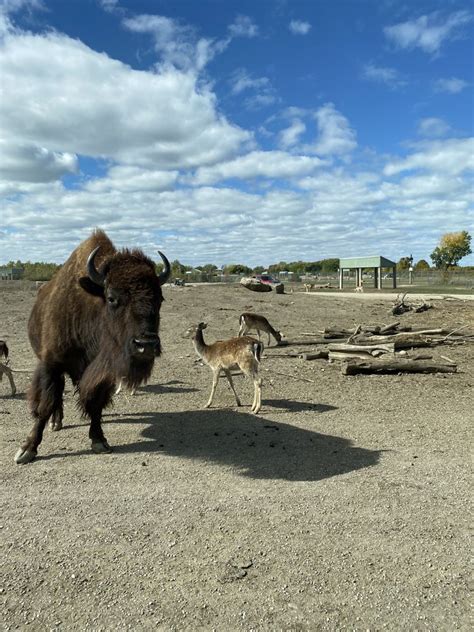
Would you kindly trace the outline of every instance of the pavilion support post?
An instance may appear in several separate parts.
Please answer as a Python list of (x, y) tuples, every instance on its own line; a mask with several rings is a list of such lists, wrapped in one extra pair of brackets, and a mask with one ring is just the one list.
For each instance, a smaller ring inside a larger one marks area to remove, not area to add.
[(393, 289), (396, 289), (397, 287), (397, 278), (396, 280), (397, 269), (395, 265), (392, 269), (392, 273), (393, 279), (392, 278), (393, 284)]
[(376, 290), (378, 287), (378, 268), (374, 267), (373, 269), (374, 287)]
[(378, 267), (378, 289), (382, 290), (382, 268), (380, 267)]
[(339, 271), (339, 289), (343, 290), (343, 268), (340, 268)]

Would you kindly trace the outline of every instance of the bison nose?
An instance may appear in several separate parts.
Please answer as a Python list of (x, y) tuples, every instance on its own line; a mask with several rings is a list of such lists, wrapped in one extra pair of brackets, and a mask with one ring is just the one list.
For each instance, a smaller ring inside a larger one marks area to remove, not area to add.
[(157, 334), (151, 333), (146, 333), (138, 337), (132, 338), (131, 342), (131, 346), (133, 354), (137, 356), (156, 356), (160, 355), (161, 351), (161, 347), (160, 340)]

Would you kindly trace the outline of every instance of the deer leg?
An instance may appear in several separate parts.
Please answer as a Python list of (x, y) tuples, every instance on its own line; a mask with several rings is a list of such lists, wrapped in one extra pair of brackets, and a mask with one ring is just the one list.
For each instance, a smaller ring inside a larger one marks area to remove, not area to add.
[(261, 407), (261, 393), (262, 379), (255, 375), (254, 378), (254, 399), (251, 410), (256, 414), (258, 413)]
[(231, 374), (231, 371), (228, 369), (224, 369), (225, 374), (228, 380), (232, 390), (235, 396), (237, 406), (241, 406), (241, 402), (238, 396), (234, 386)]
[(56, 411), (62, 409), (62, 396), (64, 384), (64, 379), (62, 373), (58, 367), (53, 367), (41, 361), (35, 372), (29, 392), (29, 399), (31, 412), (35, 420), (32, 428), (25, 442), (17, 452), (14, 459), (17, 464), (25, 464), (31, 461), (36, 457), (38, 447), (41, 443), (45, 426), (50, 417)]
[(205, 408), (209, 408), (211, 406), (214, 396), (218, 381), (219, 377), (220, 369), (216, 370), (213, 370), (213, 380), (212, 384), (211, 393), (208, 401), (205, 406)]
[(2, 363), (0, 363), (0, 381), (2, 380), (3, 374), (4, 373), (6, 374), (9, 380), (12, 394), (13, 397), (16, 393), (16, 387), (14, 383), (12, 371), (5, 365)]

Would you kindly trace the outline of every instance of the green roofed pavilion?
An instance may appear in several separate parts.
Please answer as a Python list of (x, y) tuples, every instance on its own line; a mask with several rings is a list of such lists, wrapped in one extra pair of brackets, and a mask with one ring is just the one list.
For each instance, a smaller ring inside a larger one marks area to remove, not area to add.
[(356, 286), (362, 286), (362, 273), (363, 269), (369, 268), (373, 269), (374, 287), (380, 289), (382, 288), (382, 269), (391, 269), (392, 288), (396, 288), (396, 263), (382, 256), (374, 256), (343, 258), (339, 259), (339, 288), (342, 289), (344, 280), (344, 270), (356, 270)]

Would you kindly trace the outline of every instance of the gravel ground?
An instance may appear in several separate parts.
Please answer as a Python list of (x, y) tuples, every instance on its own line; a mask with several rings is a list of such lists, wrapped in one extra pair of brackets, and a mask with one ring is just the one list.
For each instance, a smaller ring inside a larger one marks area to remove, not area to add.
[[(262, 364), (263, 406), (258, 417), (250, 413), (253, 383), (238, 376), (234, 382), (244, 405), (238, 410), (227, 383), (220, 381), (212, 410), (202, 409), (211, 389), (211, 370), (196, 363), (191, 343), (180, 336), (191, 322), (207, 320), (207, 341), (236, 336), (239, 312), (253, 310), (264, 315), (290, 339), (329, 326), (392, 322), (388, 302), (376, 296), (361, 301), (351, 297), (309, 296), (301, 292), (282, 295), (254, 294), (239, 286), (166, 287), (162, 315), (163, 354), (148, 385), (140, 388), (135, 396), (123, 391), (105, 416), (104, 431), (115, 452), (106, 456), (91, 453), (85, 422), (76, 411), (71, 383), (67, 384), (64, 430), (46, 433), (35, 462), (21, 467), (12, 458), (31, 427), (25, 396), (31, 373), (15, 373), (18, 395), (10, 398), (8, 380), (0, 382), (1, 514), (2, 571), (0, 593), (0, 618), (4, 630), (218, 630), (309, 630), (468, 630), (469, 421), (472, 417), (473, 347), (453, 346), (433, 350), (458, 362), (458, 374), (343, 377), (337, 364), (275, 356), (285, 350), (267, 346)], [(0, 337), (9, 341), (12, 368), (30, 370), (36, 363), (27, 339), (26, 325), (36, 292), (0, 288), (2, 323)], [(473, 304), (463, 300), (436, 301), (431, 311), (399, 317), (407, 324), (474, 328)]]

